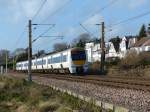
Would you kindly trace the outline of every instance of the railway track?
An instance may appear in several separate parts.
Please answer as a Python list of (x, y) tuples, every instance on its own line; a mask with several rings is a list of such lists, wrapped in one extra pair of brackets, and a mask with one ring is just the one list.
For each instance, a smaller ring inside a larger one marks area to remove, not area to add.
[(54, 75), (50, 74), (36, 74), (38, 73), (32, 75), (35, 76), (44, 77), (51, 78), (60, 80), (64, 80), (76, 82), (88, 83), (97, 85), (106, 86), (118, 88), (121, 88), (132, 89), (146, 91), (150, 91), (150, 80), (142, 80), (136, 79), (138, 80), (132, 79), (127, 79), (129, 78), (124, 79), (118, 78), (100, 77), (96, 76), (78, 76), (64, 75), (60, 75), (56, 74), (58, 75), (52, 74)]

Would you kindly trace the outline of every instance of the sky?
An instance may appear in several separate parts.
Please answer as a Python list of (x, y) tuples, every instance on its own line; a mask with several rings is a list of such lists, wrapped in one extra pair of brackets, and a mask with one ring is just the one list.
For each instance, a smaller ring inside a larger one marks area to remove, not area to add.
[(113, 25), (118, 22), (138, 15), (146, 12), (150, 11), (149, 3), (150, 5), (150, 0), (47, 0), (37, 15), (36, 14), (39, 9), (41, 5), (45, 0), (0, 0), (0, 49), (7, 49), (13, 52), (17, 48), (26, 48), (28, 45), (28, 20), (31, 19), (33, 24), (55, 24), (55, 26), (45, 25), (36, 26), (32, 26), (32, 39), (34, 39), (51, 27), (51, 28), (48, 32), (43, 35), (46, 36), (63, 36), (63, 39), (56, 39), (56, 37), (42, 37), (37, 40), (33, 45), (33, 52), (37, 52), (39, 50), (46, 50), (47, 52), (52, 51), (53, 45), (55, 43), (62, 42), (71, 43), (73, 39), (77, 37), (83, 33), (88, 33), (80, 26), (80, 22), (87, 29), (89, 30), (92, 37), (100, 38), (100, 26), (94, 25), (105, 21), (105, 40), (107, 41), (111, 38), (117, 36), (122, 37), (126, 35), (137, 35), (142, 24), (146, 24), (150, 23), (150, 14), (134, 20), (126, 22), (126, 23), (114, 26)]

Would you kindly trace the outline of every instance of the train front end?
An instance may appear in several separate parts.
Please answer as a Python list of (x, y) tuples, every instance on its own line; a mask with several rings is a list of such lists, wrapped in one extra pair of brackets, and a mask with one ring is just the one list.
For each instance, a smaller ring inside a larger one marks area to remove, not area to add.
[(71, 50), (71, 63), (72, 61), (71, 66), (71, 72), (74, 73), (83, 73), (84, 71), (84, 67), (86, 60), (86, 54), (84, 49), (80, 48), (75, 48)]

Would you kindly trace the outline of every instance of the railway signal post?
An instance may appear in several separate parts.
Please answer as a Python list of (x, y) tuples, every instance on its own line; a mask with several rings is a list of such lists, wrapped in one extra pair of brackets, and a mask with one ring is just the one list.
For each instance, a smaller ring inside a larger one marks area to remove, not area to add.
[(31, 63), (32, 59), (32, 22), (33, 21), (29, 20), (29, 27), (28, 25), (29, 29), (29, 38), (28, 43), (29, 41), (28, 50), (28, 79), (30, 83), (32, 80), (31, 67), (32, 61)]

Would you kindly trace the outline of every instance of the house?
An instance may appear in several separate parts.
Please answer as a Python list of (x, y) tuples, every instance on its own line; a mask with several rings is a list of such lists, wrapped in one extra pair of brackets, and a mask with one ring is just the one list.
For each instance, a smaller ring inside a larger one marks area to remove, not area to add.
[(120, 58), (123, 58), (126, 54), (129, 49), (137, 42), (137, 37), (135, 36), (124, 36), (121, 41), (120, 44)]
[(145, 37), (135, 43), (132, 47), (131, 50), (134, 50), (138, 53), (142, 52), (146, 52), (150, 51), (150, 37)]
[[(92, 62), (101, 61), (101, 48), (99, 43), (91, 42), (85, 44), (85, 48), (87, 56), (87, 62)], [(106, 59), (112, 57), (118, 57), (119, 55), (119, 53), (117, 53), (112, 42), (107, 42), (109, 43), (105, 43), (105, 54), (106, 52), (105, 57)]]
[(94, 42), (89, 42), (91, 43), (86, 43), (85, 48), (86, 52), (87, 56), (86, 54), (87, 57), (86, 58), (88, 62), (93, 62), (93, 58), (92, 54), (93, 50), (92, 50), (94, 46)]
[(88, 42), (90, 43), (86, 43), (85, 46), (86, 53), (87, 55), (86, 54), (87, 58), (87, 62), (91, 62), (100, 61), (101, 55), (101, 53), (100, 44), (93, 42)]
[(106, 45), (106, 58), (111, 58), (114, 57), (112, 58), (119, 57), (120, 57), (120, 53), (116, 51), (116, 50), (112, 42), (107, 42), (109, 43), (106, 43), (105, 47)]

